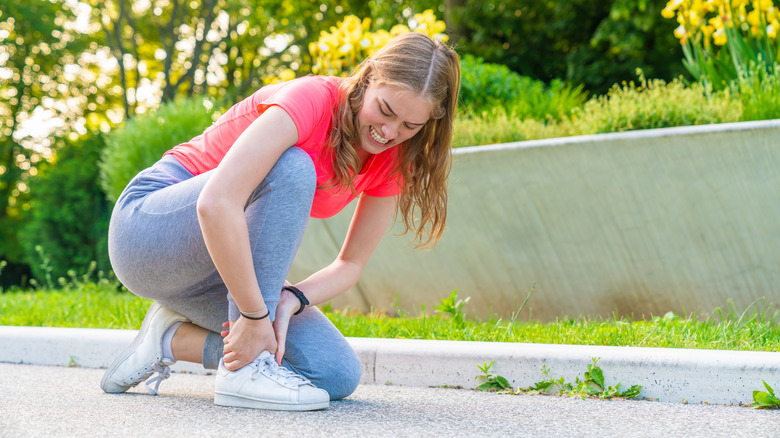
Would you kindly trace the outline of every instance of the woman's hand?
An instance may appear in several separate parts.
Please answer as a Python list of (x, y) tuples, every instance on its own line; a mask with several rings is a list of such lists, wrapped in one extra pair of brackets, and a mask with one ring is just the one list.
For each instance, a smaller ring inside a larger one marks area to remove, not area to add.
[(250, 363), (263, 351), (268, 351), (273, 352), (277, 350), (277, 343), (273, 327), (268, 317), (261, 320), (250, 320), (246, 318), (240, 317), (237, 321), (229, 323), (229, 332), (222, 332), (224, 339), (224, 358), (225, 368), (231, 371), (235, 371)]
[(278, 364), (281, 365), (285, 350), (286, 337), (290, 319), (293, 315), (300, 307), (300, 300), (292, 293), (286, 290), (282, 290), (280, 296), (280, 300), (277, 306), (275, 319), (273, 326), (276, 337), (277, 347), (275, 356)]

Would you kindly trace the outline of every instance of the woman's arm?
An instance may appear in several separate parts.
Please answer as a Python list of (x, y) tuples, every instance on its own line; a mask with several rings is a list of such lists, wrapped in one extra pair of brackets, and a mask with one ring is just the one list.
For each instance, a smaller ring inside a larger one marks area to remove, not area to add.
[(304, 291), (311, 305), (320, 304), (343, 293), (357, 283), (367, 262), (387, 230), (396, 210), (396, 199), (392, 197), (377, 197), (363, 196), (359, 200), (340, 253), (334, 261), (327, 267), (315, 273), (295, 286)]
[[(357, 283), (370, 257), (388, 228), (397, 208), (397, 200), (393, 197), (379, 197), (363, 196), (359, 200), (340, 253), (331, 264), (315, 273), (296, 285), (305, 294), (311, 305), (320, 304), (343, 293)], [(287, 291), (282, 291), (274, 324), (278, 345), (277, 361), (281, 362), (289, 319), (300, 307), (300, 302), (295, 295)]]
[[(291, 118), (279, 107), (273, 106), (267, 110), (248, 127), (237, 139), (205, 185), (198, 200), (197, 209), (198, 217), (206, 245), (217, 269), (240, 310), (244, 312), (255, 312), (264, 308), (265, 304), (258, 286), (252, 258), (244, 207), (251, 194), (267, 175), (284, 151), (297, 142), (297, 130)], [(236, 370), (249, 363), (263, 350), (276, 351), (276, 342), (269, 319), (255, 321), (239, 318), (225, 338), (225, 365), (230, 370)]]

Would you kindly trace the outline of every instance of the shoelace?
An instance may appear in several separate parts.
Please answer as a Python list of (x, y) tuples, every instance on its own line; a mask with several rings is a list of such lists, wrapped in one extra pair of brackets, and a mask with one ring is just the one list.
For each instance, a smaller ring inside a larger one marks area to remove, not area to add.
[(299, 386), (312, 383), (308, 379), (287, 369), (286, 367), (280, 366), (276, 363), (274, 356), (270, 355), (262, 359), (257, 360), (250, 365), (256, 369), (252, 374), (253, 381), (262, 373), (278, 381), (283, 384)]
[[(158, 374), (150, 379), (146, 380), (145, 385), (147, 390), (153, 395), (158, 395), (158, 390), (161, 382), (166, 379), (170, 377), (170, 366), (166, 365), (161, 365), (158, 361), (158, 363), (153, 364), (153, 372), (157, 372)], [(157, 382), (153, 389), (150, 384), (153, 382)]]

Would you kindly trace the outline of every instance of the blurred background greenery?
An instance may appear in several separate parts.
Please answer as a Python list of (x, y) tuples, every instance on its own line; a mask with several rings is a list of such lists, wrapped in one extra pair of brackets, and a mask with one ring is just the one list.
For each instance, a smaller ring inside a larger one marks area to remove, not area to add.
[[(157, 159), (162, 152), (201, 131), (223, 109), (265, 84), (323, 71), (323, 50), (334, 56), (355, 56), (363, 42), (399, 28), (442, 33), (463, 58), (462, 114), (456, 125), (455, 146), (462, 146), (616, 130), (742, 120), (743, 106), (751, 119), (774, 117), (780, 110), (780, 83), (775, 75), (758, 75), (718, 94), (696, 83), (697, 77), (675, 79), (686, 72), (681, 41), (674, 36), (678, 24), (661, 11), (669, 8), (665, 0), (611, 0), (600, 2), (581, 0), (387, 0), (0, 0), (0, 262), (0, 289), (37, 283), (89, 270), (110, 272), (105, 235), (113, 200), (131, 175)], [(339, 33), (358, 32), (358, 45), (348, 45), (349, 37)], [(346, 73), (352, 62), (342, 62), (336, 74)]]

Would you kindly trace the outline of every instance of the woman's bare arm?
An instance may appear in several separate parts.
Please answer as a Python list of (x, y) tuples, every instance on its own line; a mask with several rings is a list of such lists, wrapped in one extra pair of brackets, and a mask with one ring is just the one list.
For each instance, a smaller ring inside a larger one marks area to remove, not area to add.
[[(279, 107), (273, 106), (267, 110), (239, 136), (205, 185), (197, 204), (198, 217), (206, 245), (218, 271), (240, 310), (246, 312), (257, 312), (265, 306), (256, 278), (250, 246), (244, 207), (251, 194), (267, 175), (284, 151), (297, 142), (297, 129), (288, 114)], [(228, 370), (235, 370), (249, 363), (263, 350), (275, 351), (276, 347), (270, 320), (251, 321), (240, 318), (225, 340), (225, 363)]]
[[(318, 271), (296, 285), (305, 294), (311, 305), (319, 304), (343, 293), (358, 281), (371, 255), (387, 230), (396, 210), (396, 199), (392, 197), (375, 197), (365, 196), (360, 198), (341, 251), (335, 260), (328, 266)], [(296, 296), (287, 291), (282, 291), (274, 324), (278, 345), (277, 361), (281, 362), (289, 319), (300, 307), (300, 302)]]

